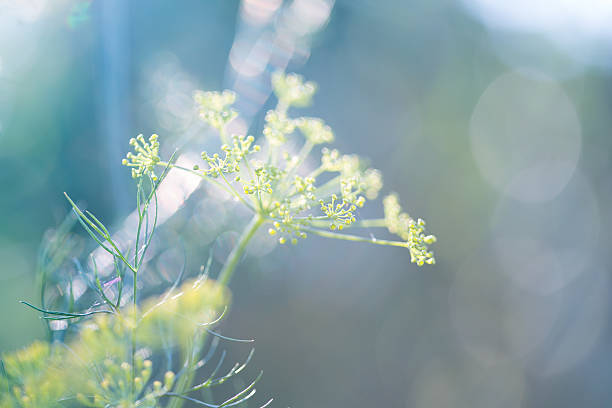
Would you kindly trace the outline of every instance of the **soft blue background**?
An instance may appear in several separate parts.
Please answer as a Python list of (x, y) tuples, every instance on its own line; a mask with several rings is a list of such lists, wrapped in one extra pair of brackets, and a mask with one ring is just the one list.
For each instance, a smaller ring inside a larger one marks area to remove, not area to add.
[[(304, 55), (296, 56), (288, 66), (320, 84), (314, 106), (305, 112), (323, 117), (336, 131), (338, 149), (367, 156), (385, 175), (385, 192), (397, 191), (410, 214), (425, 218), (440, 242), (435, 246), (438, 265), (418, 269), (410, 263), (408, 251), (310, 238), (296, 247), (272, 249), (262, 238), (262, 246), (273, 252), (243, 263), (233, 287), (235, 302), (225, 330), (229, 335), (257, 338), (255, 366), (266, 371), (257, 392), (277, 398), (274, 406), (311, 407), (604, 407), (612, 401), (610, 290), (612, 107), (609, 52), (612, 35), (587, 19), (584, 27), (570, 18), (556, 26), (545, 18), (555, 13), (518, 3), (525, 25), (489, 19), (470, 2), (337, 0), (326, 25), (303, 40)], [(236, 77), (228, 56), (237, 38), (251, 47), (259, 34), (275, 30), (274, 21), (251, 32), (241, 7), (273, 7), (276, 1), (137, 1), (40, 1), (0, 3), (0, 351), (12, 350), (44, 334), (37, 315), (16, 302), (20, 299), (38, 299), (34, 271), (37, 249), (45, 231), (60, 222), (68, 208), (62, 192), (68, 191), (110, 224), (118, 224), (133, 208), (130, 173), (119, 165), (131, 136), (156, 132), (170, 145), (205, 144), (203, 126), (191, 122), (191, 90), (231, 88)], [(206, 258), (210, 242), (221, 255), (229, 235), (217, 236), (223, 229), (239, 229), (230, 206), (216, 224), (196, 209), (207, 193), (201, 193), (169, 224), (177, 236), (204, 244), (190, 252), (188, 266), (193, 273)], [(577, 10), (608, 11), (604, 2), (568, 3)], [(263, 119), (256, 116), (251, 131), (259, 131)], [(231, 347), (239, 359), (246, 349)]]

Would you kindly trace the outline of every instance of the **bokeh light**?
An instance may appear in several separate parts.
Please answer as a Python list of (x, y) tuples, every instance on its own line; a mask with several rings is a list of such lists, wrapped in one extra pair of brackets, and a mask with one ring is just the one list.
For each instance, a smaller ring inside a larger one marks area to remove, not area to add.
[(578, 173), (556, 199), (542, 203), (523, 203), (507, 198), (501, 200), (491, 222), (494, 249), (503, 272), (525, 290), (543, 294), (550, 294), (563, 288), (590, 266), (596, 246), (601, 222), (597, 203), (590, 186), (583, 176)]
[(575, 170), (580, 153), (581, 140), (581, 127), (573, 104), (559, 85), (549, 78), (532, 78), (517, 72), (503, 74), (490, 84), (480, 98), (474, 110), (470, 123), (470, 132), (473, 154), (484, 178), (497, 189), (517, 199), (524, 201), (541, 201), (553, 198), (564, 188)]

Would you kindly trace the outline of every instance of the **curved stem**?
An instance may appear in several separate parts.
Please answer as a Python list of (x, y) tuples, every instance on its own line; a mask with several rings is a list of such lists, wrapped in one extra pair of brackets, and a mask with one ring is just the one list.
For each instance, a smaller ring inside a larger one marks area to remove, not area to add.
[(242, 256), (243, 255), (247, 245), (254, 235), (255, 233), (265, 220), (260, 214), (256, 214), (245, 228), (236, 245), (231, 252), (226, 262), (217, 279), (220, 284), (227, 286), (229, 283), (239, 261)]

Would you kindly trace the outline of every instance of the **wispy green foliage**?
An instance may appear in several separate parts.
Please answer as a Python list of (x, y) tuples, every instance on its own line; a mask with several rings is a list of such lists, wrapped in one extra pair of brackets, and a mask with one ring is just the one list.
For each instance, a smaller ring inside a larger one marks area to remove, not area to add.
[[(252, 383), (220, 403), (202, 401), (196, 392), (217, 386), (242, 373), (250, 359), (252, 351), (245, 363), (239, 363), (224, 373), (225, 350), (214, 361), (219, 342), (244, 341), (223, 336), (214, 330), (224, 316), (231, 299), (227, 288), (208, 278), (212, 257), (197, 277), (183, 282), (184, 273), (180, 273), (173, 285), (161, 296), (139, 301), (137, 279), (146, 267), (144, 260), (156, 228), (157, 214), (157, 191), (170, 167), (166, 166), (158, 179), (149, 171), (138, 173), (136, 206), (138, 218), (133, 251), (123, 247), (114, 237), (109, 228), (91, 212), (83, 210), (66, 194), (75, 216), (64, 223), (41, 252), (41, 270), (46, 280), (61, 262), (65, 253), (57, 243), (67, 244), (66, 236), (75, 218), (96, 243), (113, 258), (113, 273), (107, 283), (102, 283), (95, 256), (91, 256), (91, 270), (79, 272), (89, 282), (88, 295), (80, 294), (91, 302), (85, 309), (79, 308), (72, 291), (72, 278), (61, 282), (71, 290), (63, 293), (71, 302), (55, 302), (69, 306), (64, 310), (46, 309), (44, 285), (41, 294), (41, 307), (22, 300), (25, 305), (41, 313), (44, 320), (65, 323), (51, 330), (65, 330), (70, 323), (75, 329), (70, 337), (49, 343), (39, 342), (16, 352), (3, 354), (0, 375), (0, 406), (33, 408), (69, 406), (106, 407), (144, 407), (175, 406), (190, 401), (211, 407), (236, 405), (250, 399), (255, 393), (254, 385), (261, 377), (260, 373)], [(124, 285), (131, 287), (131, 302), (122, 301)], [(209, 365), (209, 377), (198, 380), (197, 371)], [(199, 356), (208, 344), (209, 350), (204, 360)]]

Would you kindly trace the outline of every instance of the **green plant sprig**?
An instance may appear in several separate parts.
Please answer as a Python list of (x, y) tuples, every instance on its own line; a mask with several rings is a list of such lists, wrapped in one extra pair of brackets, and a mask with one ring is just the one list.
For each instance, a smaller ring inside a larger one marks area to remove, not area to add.
[[(185, 401), (213, 408), (229, 407), (245, 403), (256, 393), (255, 386), (262, 376), (261, 372), (245, 387), (219, 404), (203, 401), (192, 394), (224, 383), (243, 372), (253, 354), (252, 349), (244, 363), (236, 363), (224, 374), (219, 374), (226, 355), (224, 350), (207, 380), (195, 382), (197, 370), (212, 362), (220, 340), (251, 344), (252, 340), (227, 337), (212, 329), (225, 317), (229, 301), (227, 287), (249, 243), (261, 227), (267, 226), (269, 235), (277, 236), (280, 244), (295, 243), (311, 234), (328, 238), (408, 248), (412, 261), (418, 265), (432, 264), (436, 261), (429, 247), (437, 239), (425, 233), (425, 222), (402, 211), (397, 195), (391, 194), (383, 199), (384, 218), (358, 219), (358, 209), (377, 197), (382, 187), (382, 176), (356, 155), (342, 155), (336, 149), (322, 148), (319, 166), (310, 171), (306, 165), (316, 146), (333, 142), (334, 132), (321, 119), (305, 117), (291, 118), (288, 113), (290, 108), (310, 105), (317, 86), (295, 74), (276, 73), (271, 80), (278, 102), (276, 108), (266, 113), (262, 139), (265, 149), (256, 144), (253, 136), (227, 134), (227, 124), (238, 115), (231, 107), (237, 97), (231, 92), (196, 92), (194, 96), (202, 119), (218, 131), (222, 144), (219, 154), (202, 153), (203, 165), (189, 169), (174, 164), (175, 152), (165, 161), (160, 158), (159, 136), (153, 135), (147, 140), (141, 135), (129, 141), (133, 148), (123, 161), (137, 181), (136, 206), (138, 219), (133, 248), (125, 248), (115, 240), (107, 227), (91, 212), (82, 209), (66, 194), (75, 216), (60, 227), (55, 238), (40, 252), (41, 307), (22, 300), (27, 306), (40, 312), (45, 321), (72, 325), (87, 320), (87, 325), (77, 326), (76, 338), (67, 343), (36, 343), (15, 353), (4, 355), (0, 363), (0, 405), (10, 407), (47, 408), (74, 402), (91, 407), (157, 407), (161, 398), (167, 399), (167, 408), (180, 408)], [(215, 281), (209, 280), (212, 255), (196, 280), (183, 282), (184, 268), (161, 299), (140, 300), (138, 296), (138, 277), (146, 265), (145, 257), (157, 227), (158, 189), (171, 169), (185, 171), (223, 188), (253, 213)], [(46, 305), (45, 289), (50, 274), (57, 272), (73, 246), (67, 233), (76, 219), (95, 242), (113, 258), (114, 278), (102, 285), (95, 257), (91, 257), (91, 271), (87, 272), (75, 261), (76, 268), (97, 299), (79, 312), (71, 275), (63, 278), (64, 290), (58, 290), (67, 300), (65, 310), (53, 310)], [(350, 228), (384, 228), (401, 239), (392, 240), (348, 234), (344, 230)], [(301, 134), (304, 140), (297, 154), (291, 154), (285, 146), (295, 133)], [(132, 298), (123, 303), (125, 274), (132, 274)], [(161, 351), (166, 357), (166, 369), (162, 371), (158, 357), (155, 364), (145, 357)], [(173, 372), (173, 347), (178, 347), (181, 365), (177, 372)], [(105, 292), (108, 284), (117, 283), (117, 291)], [(200, 356), (208, 343), (210, 347), (205, 357)], [(161, 176), (154, 172), (161, 167)]]

